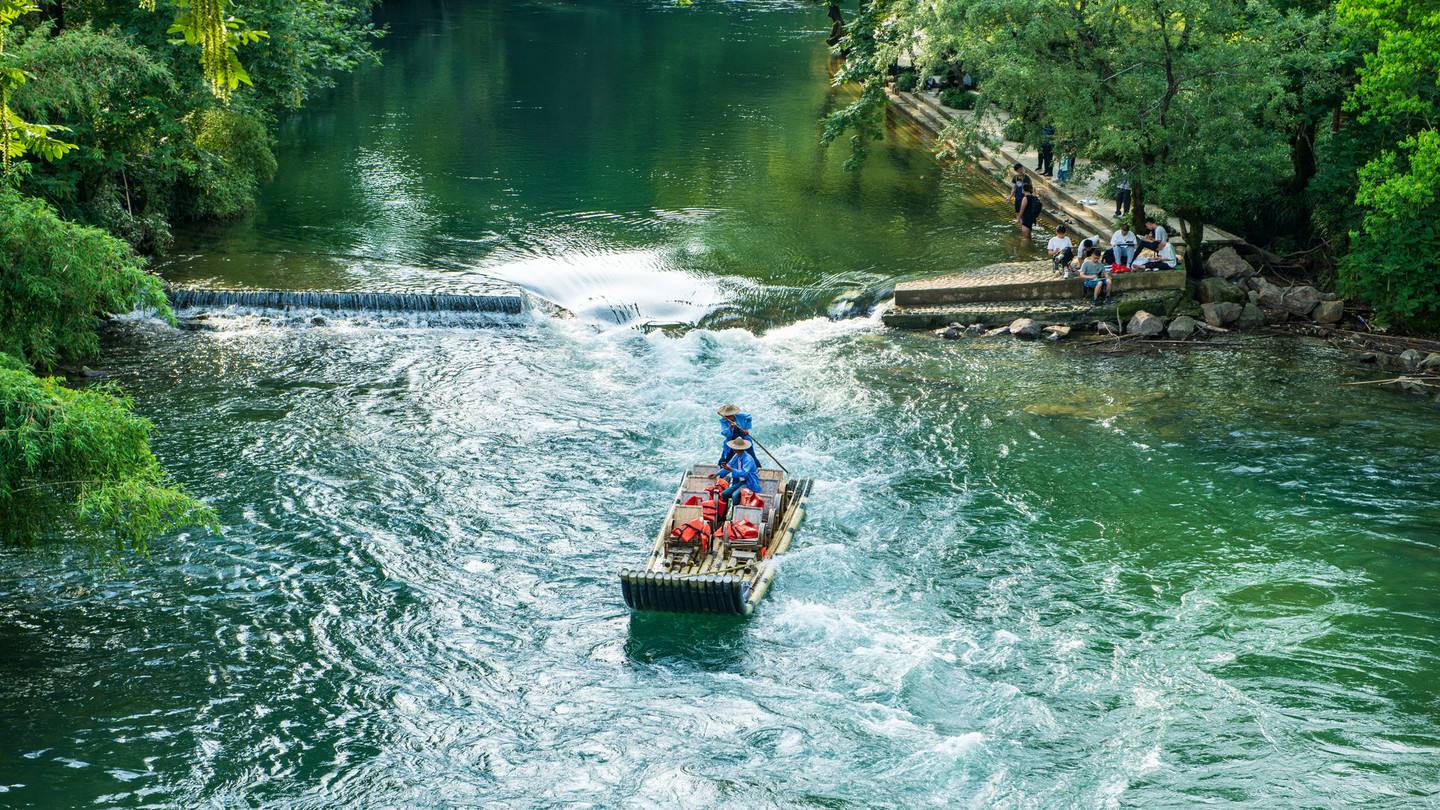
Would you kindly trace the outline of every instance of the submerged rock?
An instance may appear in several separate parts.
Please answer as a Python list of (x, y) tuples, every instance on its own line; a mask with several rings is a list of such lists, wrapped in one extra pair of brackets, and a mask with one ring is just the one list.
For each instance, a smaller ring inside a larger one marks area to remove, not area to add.
[(1231, 302), (1205, 303), (1202, 308), (1204, 315), (1205, 323), (1215, 327), (1224, 327), (1236, 322), (1240, 317), (1243, 311), (1241, 304)]
[(1118, 328), (1115, 324), (1108, 321), (1098, 321), (1095, 326), (1096, 333), (1107, 335), (1115, 335), (1119, 334)]
[(1229, 281), (1237, 281), (1254, 275), (1254, 268), (1247, 262), (1231, 247), (1224, 247), (1210, 256), (1206, 263), (1206, 269), (1209, 276), (1216, 277)]
[(948, 340), (956, 340), (960, 338), (962, 334), (961, 328), (958, 323), (952, 323), (947, 327), (935, 330), (934, 334), (938, 337)]
[(1440, 371), (1440, 353), (1431, 352), (1418, 365), (1418, 369), (1429, 371)]
[(982, 334), (985, 330), (982, 324), (977, 323), (975, 324), (971, 324), (964, 329), (964, 334), (971, 336), (977, 336)]
[(1418, 351), (1414, 349), (1407, 349), (1398, 356), (1399, 364), (1407, 371), (1413, 371), (1418, 370), (1426, 358)]
[(1022, 338), (1031, 339), (1039, 336), (1041, 332), (1041, 327), (1035, 320), (1028, 318), (1019, 318), (1012, 322), (1008, 328), (1009, 333), (1015, 336)]
[(1009, 328), (1003, 326), (990, 329), (984, 332), (982, 336), (985, 337), (993, 337), (1008, 333)]
[(1317, 304), (1311, 314), (1316, 321), (1322, 324), (1331, 324), (1338, 323), (1343, 316), (1344, 308), (1343, 302), (1338, 300), (1322, 301)]
[(1168, 337), (1174, 340), (1188, 340), (1199, 331), (1199, 324), (1194, 318), (1187, 315), (1180, 315), (1172, 320), (1167, 329)]
[(1145, 338), (1154, 338), (1163, 332), (1165, 327), (1164, 319), (1141, 309), (1127, 323), (1126, 334), (1137, 334)]

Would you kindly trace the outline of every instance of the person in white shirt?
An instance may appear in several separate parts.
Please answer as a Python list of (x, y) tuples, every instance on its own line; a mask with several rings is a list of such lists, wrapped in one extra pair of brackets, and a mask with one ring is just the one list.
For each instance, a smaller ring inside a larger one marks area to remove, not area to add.
[(1110, 242), (1114, 258), (1114, 263), (1126, 266), (1130, 265), (1136, 253), (1137, 241), (1136, 234), (1129, 229), (1128, 223), (1121, 223), (1118, 230), (1113, 233)]
[(1139, 248), (1159, 251), (1162, 246), (1168, 243), (1168, 233), (1163, 225), (1159, 224), (1153, 217), (1146, 217), (1146, 229), (1152, 234), (1150, 238), (1140, 238), (1138, 242)]
[(1068, 234), (1068, 227), (1062, 224), (1056, 227), (1056, 235), (1051, 238), (1047, 244), (1047, 250), (1057, 270), (1067, 268), (1074, 257), (1074, 248)]
[(1155, 266), (1151, 269), (1174, 269), (1178, 264), (1178, 260), (1172, 244), (1167, 241), (1163, 244), (1161, 248), (1157, 253), (1157, 257), (1163, 264), (1163, 266)]

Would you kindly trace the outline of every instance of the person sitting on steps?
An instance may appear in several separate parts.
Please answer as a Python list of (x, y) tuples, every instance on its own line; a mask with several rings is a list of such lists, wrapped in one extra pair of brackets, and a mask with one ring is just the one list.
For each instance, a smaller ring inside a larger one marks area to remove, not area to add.
[(1063, 224), (1056, 227), (1055, 235), (1048, 241), (1047, 250), (1056, 270), (1061, 271), (1068, 270), (1069, 266), (1075, 255), (1073, 244), (1068, 235), (1068, 227)]
[(1159, 252), (1164, 245), (1168, 243), (1168, 233), (1163, 225), (1158, 223), (1153, 217), (1147, 217), (1145, 221), (1146, 228), (1149, 238), (1143, 236), (1138, 239), (1138, 247), (1143, 250), (1150, 250)]
[(1106, 302), (1110, 299), (1112, 282), (1109, 268), (1101, 262), (1099, 248), (1090, 248), (1085, 251), (1084, 261), (1079, 268), (1085, 289), (1091, 292), (1094, 303), (1098, 304), (1102, 303), (1102, 294)]
[(1136, 253), (1136, 248), (1138, 243), (1136, 235), (1130, 229), (1128, 221), (1121, 220), (1118, 228), (1112, 235), (1110, 242), (1114, 257), (1113, 263), (1125, 266), (1130, 265)]

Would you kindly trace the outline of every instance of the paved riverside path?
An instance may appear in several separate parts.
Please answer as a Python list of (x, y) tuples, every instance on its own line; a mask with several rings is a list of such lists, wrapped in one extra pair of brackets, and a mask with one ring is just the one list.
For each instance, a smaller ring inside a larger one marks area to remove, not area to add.
[[(1110, 180), (1110, 169), (1082, 158), (1077, 158), (1073, 178), (1065, 184), (1038, 174), (1036, 153), (1020, 142), (1004, 140), (1001, 134), (1010, 115), (1000, 110), (988, 110), (979, 125), (983, 133), (998, 142), (998, 146), (983, 144), (976, 147), (976, 161), (1004, 184), (1011, 166), (1017, 162), (1023, 165), (1052, 220), (1063, 221), (1072, 227), (1075, 242), (1097, 234), (1106, 245), (1110, 236), (1117, 229), (1113, 195), (1102, 190)], [(908, 92), (887, 88), (887, 94), (893, 106), (925, 128), (937, 139), (952, 122), (967, 116), (973, 124), (976, 113), (957, 110), (941, 105), (935, 92)], [(1162, 217), (1173, 242), (1178, 246), (1184, 245), (1178, 221), (1165, 215), (1161, 208), (1147, 204), (1147, 215)], [(1243, 239), (1206, 224), (1204, 240), (1206, 244), (1239, 244)], [(1061, 153), (1057, 150), (1054, 156), (1057, 172)]]

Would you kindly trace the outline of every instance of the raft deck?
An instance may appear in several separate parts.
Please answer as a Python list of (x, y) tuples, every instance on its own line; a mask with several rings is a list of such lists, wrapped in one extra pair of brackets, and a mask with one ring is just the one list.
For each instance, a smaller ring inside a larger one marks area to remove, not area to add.
[[(813, 483), (811, 479), (787, 480), (782, 471), (765, 469), (760, 471), (764, 507), (734, 507), (732, 519), (748, 519), (761, 529), (757, 544), (730, 543), (716, 536), (706, 551), (683, 552), (669, 541), (673, 529), (703, 515), (702, 507), (685, 504), (698, 494), (703, 499), (717, 466), (698, 464), (684, 475), (643, 569), (623, 569), (619, 574), (624, 602), (633, 610), (750, 615), (768, 592), (777, 570), (777, 558), (788, 550), (794, 534), (804, 516), (804, 504)], [(743, 545), (759, 545), (754, 549), (743, 549)]]

